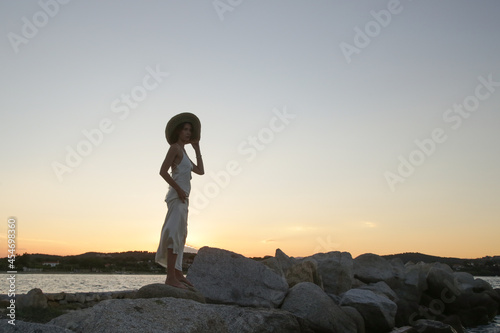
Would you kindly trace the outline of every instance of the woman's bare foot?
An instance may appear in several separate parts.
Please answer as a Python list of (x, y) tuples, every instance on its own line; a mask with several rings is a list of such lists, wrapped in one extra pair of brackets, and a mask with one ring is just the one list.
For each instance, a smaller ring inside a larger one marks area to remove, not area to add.
[(185, 278), (183, 274), (181, 273), (176, 272), (176, 278), (179, 282), (184, 283), (189, 286), (194, 287), (192, 283), (186, 278)]
[(170, 279), (167, 277), (165, 281), (165, 284), (182, 289), (189, 289), (186, 286), (177, 279), (175, 278)]

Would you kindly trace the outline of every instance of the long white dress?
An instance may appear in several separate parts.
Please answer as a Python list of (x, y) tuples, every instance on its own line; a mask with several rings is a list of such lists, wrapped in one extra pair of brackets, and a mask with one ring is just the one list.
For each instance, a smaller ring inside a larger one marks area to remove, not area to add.
[(167, 267), (167, 249), (171, 248), (177, 256), (175, 267), (178, 270), (182, 271), (182, 264), (184, 247), (187, 236), (188, 198), (191, 187), (190, 181), (192, 177), (191, 172), (194, 166), (184, 151), (182, 160), (177, 166), (173, 168), (172, 177), (186, 194), (186, 199), (184, 204), (179, 198), (176, 190), (170, 186), (165, 199), (167, 206), (167, 214), (162, 228), (159, 246), (154, 260), (163, 267)]

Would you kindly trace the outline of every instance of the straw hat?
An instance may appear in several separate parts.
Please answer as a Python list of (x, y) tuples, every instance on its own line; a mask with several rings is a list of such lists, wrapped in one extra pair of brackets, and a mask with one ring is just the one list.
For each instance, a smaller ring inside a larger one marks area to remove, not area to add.
[(191, 140), (199, 140), (201, 136), (201, 125), (200, 121), (197, 116), (193, 114), (188, 112), (184, 112), (176, 115), (169, 120), (166, 127), (165, 131), (165, 135), (167, 140), (169, 144), (175, 143), (174, 139), (175, 131), (176, 127), (181, 124), (187, 122), (192, 125)]

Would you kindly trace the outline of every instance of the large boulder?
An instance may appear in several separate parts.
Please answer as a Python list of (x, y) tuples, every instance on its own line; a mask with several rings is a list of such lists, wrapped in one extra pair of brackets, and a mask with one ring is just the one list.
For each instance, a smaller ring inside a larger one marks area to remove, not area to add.
[(16, 303), (19, 309), (27, 308), (44, 309), (48, 307), (47, 297), (43, 294), (42, 290), (38, 288), (31, 289), (27, 294), (22, 294), (17, 296)]
[[(235, 333), (258, 333), (273, 332), (284, 333), (301, 331), (301, 327), (297, 318), (288, 312), (277, 309), (253, 308), (248, 308), (231, 305), (204, 304), (191, 300), (167, 297), (167, 298), (108, 300), (102, 302), (91, 308), (73, 312), (63, 315), (52, 320), (49, 327), (67, 328), (80, 333), (92, 333), (96, 332), (105, 333), (165, 332), (180, 333), (204, 333), (208, 332)], [(54, 330), (45, 332), (59, 332)]]
[(456, 286), (460, 292), (473, 292), (474, 285), (475, 283), (475, 279), (473, 275), (469, 273), (465, 272), (455, 272), (451, 275), (453, 275), (454, 282)]
[(354, 320), (345, 312), (317, 285), (309, 282), (302, 282), (290, 289), (282, 305), (281, 309), (287, 311), (300, 318), (306, 321), (309, 327), (316, 331), (323, 332), (343, 332), (341, 333), (357, 332), (357, 326)]
[[(434, 263), (429, 270), (427, 276), (427, 293), (437, 299), (441, 298), (443, 292), (457, 290), (458, 285), (453, 274), (453, 270), (447, 265), (439, 263)], [(460, 293), (460, 291), (457, 292)]]
[(163, 332), (167, 330), (172, 333), (211, 332), (219, 332), (224, 333), (229, 332), (226, 323), (214, 309), (204, 304), (191, 300), (172, 298), (153, 298), (151, 299), (115, 299), (103, 301), (90, 308), (68, 313), (53, 319), (48, 323), (82, 333), (124, 333)]
[(137, 292), (135, 296), (137, 298), (157, 298), (170, 297), (187, 299), (191, 299), (201, 303), (206, 303), (204, 296), (199, 292), (193, 288), (187, 289), (182, 289), (178, 288), (162, 283), (154, 283), (141, 287)]
[(365, 333), (365, 325), (364, 320), (359, 311), (354, 308), (350, 306), (341, 306), (342, 310), (355, 322), (356, 326), (356, 332), (359, 333)]
[(380, 281), (376, 283), (371, 283), (367, 285), (359, 287), (359, 289), (368, 290), (370, 290), (379, 295), (385, 296), (386, 297), (395, 302), (397, 302), (399, 298), (398, 297), (396, 293), (384, 282)]
[(354, 259), (354, 277), (360, 280), (365, 283), (373, 283), (381, 281), (384, 281), (389, 284), (391, 283), (395, 276), (391, 263), (382, 257), (371, 253), (367, 253), (359, 256)]
[(204, 295), (208, 302), (227, 304), (234, 304), (244, 306), (275, 308), (281, 304), (288, 290), (288, 285), (284, 277), (277, 274), (265, 265), (261, 263), (230, 251), (215, 248), (203, 247), (199, 251), (188, 271), (188, 277), (195, 287)]
[(414, 325), (414, 327), (418, 332), (423, 333), (457, 333), (455, 329), (449, 325), (438, 321), (426, 319), (421, 319), (416, 321)]
[(47, 324), (27, 322), (19, 320), (15, 320), (15, 325), (9, 324), (7, 319), (2, 319), (0, 322), (0, 332), (5, 333), (23, 332), (26, 333), (75, 333), (72, 331), (58, 326)]
[(360, 289), (351, 289), (342, 296), (341, 305), (346, 306), (351, 306), (357, 309), (364, 319), (365, 323), (366, 331), (375, 333), (380, 332), (384, 333), (390, 331), (395, 325), (395, 317), (398, 305), (386, 297), (375, 294), (373, 291)]
[(297, 263), (290, 267), (286, 272), (285, 276), (288, 284), (290, 288), (297, 284), (301, 282), (309, 282), (314, 283), (321, 286), (321, 282), (318, 275), (317, 270), (317, 262), (314, 260), (308, 259), (310, 260), (304, 260)]
[(285, 254), (281, 249), (276, 249), (275, 253), (275, 257), (279, 264), (284, 273), (285, 272), (290, 268), (299, 262), (298, 261), (298, 260)]
[(427, 289), (427, 275), (430, 268), (429, 264), (421, 263), (416, 264), (407, 264), (405, 267), (404, 280), (394, 289), (397, 294), (399, 298), (404, 299), (411, 302), (419, 302), (423, 291)]
[(264, 333), (268, 332), (271, 333), (279, 333), (300, 332), (300, 324), (296, 317), (289, 312), (277, 309), (255, 308), (213, 304), (214, 305), (206, 305), (214, 309), (221, 318), (227, 325), (228, 332), (233, 333), (249, 333), (253, 332)]
[(317, 271), (322, 281), (325, 292), (338, 295), (352, 288), (353, 280), (353, 261), (350, 253), (346, 252), (333, 251), (328, 253), (318, 253), (305, 259), (306, 260), (310, 258), (315, 260), (317, 263)]

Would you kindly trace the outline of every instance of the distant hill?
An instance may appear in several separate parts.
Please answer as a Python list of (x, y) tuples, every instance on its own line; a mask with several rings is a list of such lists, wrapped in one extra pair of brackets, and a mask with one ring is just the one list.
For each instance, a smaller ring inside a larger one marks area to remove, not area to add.
[[(77, 255), (65, 256), (61, 256), (45, 254), (24, 254), (16, 257), (15, 265), (20, 269), (24, 267), (36, 269), (43, 269), (44, 272), (108, 272), (125, 271), (130, 272), (163, 272), (164, 268), (155, 263), (155, 252), (141, 251), (129, 251), (125, 252), (115, 252), (111, 253), (89, 252)], [(474, 259), (466, 259), (445, 257), (441, 257), (412, 252), (381, 256), (388, 260), (398, 258), (405, 264), (409, 262), (417, 263), (420, 262), (429, 263), (438, 262), (446, 264), (455, 270), (467, 272), (477, 276), (496, 276), (500, 275), (500, 256), (490, 256)], [(193, 261), (196, 254), (191, 252), (186, 248), (183, 265), (183, 270), (187, 270), (189, 266)], [(7, 258), (0, 258), (0, 269), (4, 271), (8, 270), (8, 262)], [(46, 262), (58, 263), (56, 267), (47, 267)], [(251, 258), (258, 261), (265, 259), (265, 258)]]
[(396, 258), (400, 258), (405, 265), (408, 262), (419, 263), (417, 262), (431, 263), (438, 262), (446, 264), (453, 268), (454, 270), (468, 272), (477, 276), (496, 276), (500, 275), (500, 256), (487, 256), (482, 258), (472, 259), (465, 259), (449, 257), (441, 257), (417, 253), (402, 253), (399, 254), (381, 256), (388, 260)]
[(395, 258), (401, 259), (405, 263), (410, 261), (416, 263), (420, 262), (429, 263), (437, 262), (444, 263), (449, 265), (458, 264), (462, 264), (466, 261), (471, 259), (465, 259), (450, 257), (442, 257), (410, 252), (411, 253), (405, 253), (389, 255), (381, 256), (389, 260)]

